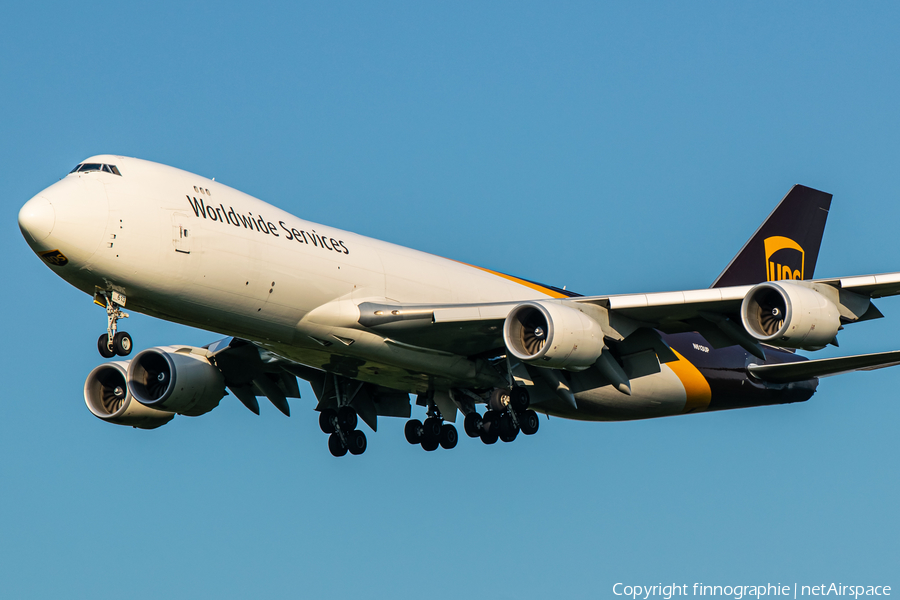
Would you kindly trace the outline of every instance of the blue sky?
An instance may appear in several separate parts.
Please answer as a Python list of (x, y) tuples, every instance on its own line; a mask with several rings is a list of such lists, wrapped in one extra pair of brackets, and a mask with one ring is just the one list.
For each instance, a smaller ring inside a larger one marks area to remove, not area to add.
[[(231, 397), (204, 418), (179, 418), (155, 432), (106, 425), (87, 412), (81, 395), (85, 376), (100, 361), (94, 342), (105, 325), (103, 311), (40, 264), (19, 234), (15, 216), (24, 202), (90, 154), (117, 153), (163, 162), (211, 177), (314, 221), (591, 294), (707, 287), (793, 183), (803, 183), (835, 194), (816, 274), (835, 276), (900, 270), (898, 158), (900, 154), (898, 10), (890, 3), (359, 3), (101, 3), (23, 3), (0, 20), (0, 110), (4, 339), (0, 352), (6, 392), (0, 428), (0, 593), (3, 597), (178, 598), (198, 597), (607, 598), (614, 583), (811, 584), (837, 582), (900, 586), (897, 368), (826, 379), (809, 403), (630, 423), (594, 424), (542, 419), (539, 435), (489, 447), (464, 437), (455, 450), (426, 453), (403, 440), (403, 420), (383, 419), (364, 456), (337, 460), (328, 454), (307, 384), (289, 420), (267, 404), (256, 418)], [(888, 319), (848, 327), (828, 356), (900, 349), (900, 301), (888, 298), (877, 303)], [(139, 348), (170, 343), (206, 344), (218, 336), (134, 315), (125, 323)]]

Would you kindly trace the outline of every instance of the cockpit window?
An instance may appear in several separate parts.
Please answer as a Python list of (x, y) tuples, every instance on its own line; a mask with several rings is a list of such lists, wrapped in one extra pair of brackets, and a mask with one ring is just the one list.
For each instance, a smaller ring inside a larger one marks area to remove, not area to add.
[(115, 165), (111, 165), (95, 163), (81, 163), (71, 170), (70, 173), (81, 172), (101, 171), (121, 176), (121, 173)]

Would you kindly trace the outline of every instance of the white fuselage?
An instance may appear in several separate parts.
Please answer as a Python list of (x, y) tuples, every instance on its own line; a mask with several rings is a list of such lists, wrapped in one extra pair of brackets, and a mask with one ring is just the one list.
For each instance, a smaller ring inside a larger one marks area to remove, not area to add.
[[(106, 172), (72, 173), (38, 194), (23, 208), (19, 218), (28, 242), (38, 254), (56, 249), (68, 259), (68, 265), (51, 267), (61, 277), (84, 292), (117, 291), (127, 296), (127, 307), (160, 318), (255, 341), (291, 359), (320, 368), (334, 367), (337, 359), (351, 361), (357, 378), (412, 392), (425, 391), (430, 385), (490, 387), (503, 384), (503, 378), (481, 361), (445, 353), (430, 353), (390, 341), (358, 325), (358, 304), (367, 301), (403, 304), (450, 304), (519, 301), (562, 296), (553, 290), (458, 262), (304, 220), (218, 182), (171, 167), (132, 158), (101, 155), (84, 162), (116, 164), (121, 175)], [(686, 407), (686, 390), (675, 373), (664, 364), (661, 373), (635, 381), (634, 395), (629, 399), (608, 386), (578, 397), (587, 412), (581, 418), (603, 418), (589, 409), (594, 404), (626, 404), (646, 416), (681, 413)], [(567, 414), (566, 408), (548, 399), (548, 411)]]

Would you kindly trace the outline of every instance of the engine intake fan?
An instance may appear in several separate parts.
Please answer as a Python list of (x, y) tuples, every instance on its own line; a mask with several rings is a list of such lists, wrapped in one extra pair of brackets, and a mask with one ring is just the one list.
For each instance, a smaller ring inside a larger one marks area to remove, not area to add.
[(140, 352), (130, 363), (127, 373), (128, 386), (135, 399), (145, 406), (189, 416), (197, 416), (208, 412), (217, 406), (225, 394), (224, 378), (220, 371), (203, 356), (191, 353), (192, 347), (182, 347), (173, 352), (166, 348), (153, 348)]
[(99, 366), (92, 370), (85, 381), (84, 396), (87, 407), (96, 417), (111, 423), (145, 429), (153, 429), (168, 423), (174, 416), (173, 412), (162, 411), (142, 405), (134, 399), (127, 386), (126, 377), (127, 362), (111, 362)]
[(839, 308), (823, 294), (799, 284), (782, 281), (761, 283), (750, 290), (742, 301), (741, 316), (745, 329), (756, 339), (774, 346), (811, 350), (821, 349), (833, 340), (841, 326)]
[(537, 366), (577, 371), (587, 369), (596, 362), (604, 348), (604, 336), (601, 325), (576, 308), (552, 301), (537, 301), (520, 304), (509, 313), (504, 324), (504, 340), (510, 353), (519, 360)]

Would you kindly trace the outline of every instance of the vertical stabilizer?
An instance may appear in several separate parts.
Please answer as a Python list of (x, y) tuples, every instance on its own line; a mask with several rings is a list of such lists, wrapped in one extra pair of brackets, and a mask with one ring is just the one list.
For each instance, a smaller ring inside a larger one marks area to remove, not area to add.
[(830, 206), (832, 195), (798, 184), (792, 188), (711, 286), (713, 288), (754, 284), (785, 279), (812, 279)]

